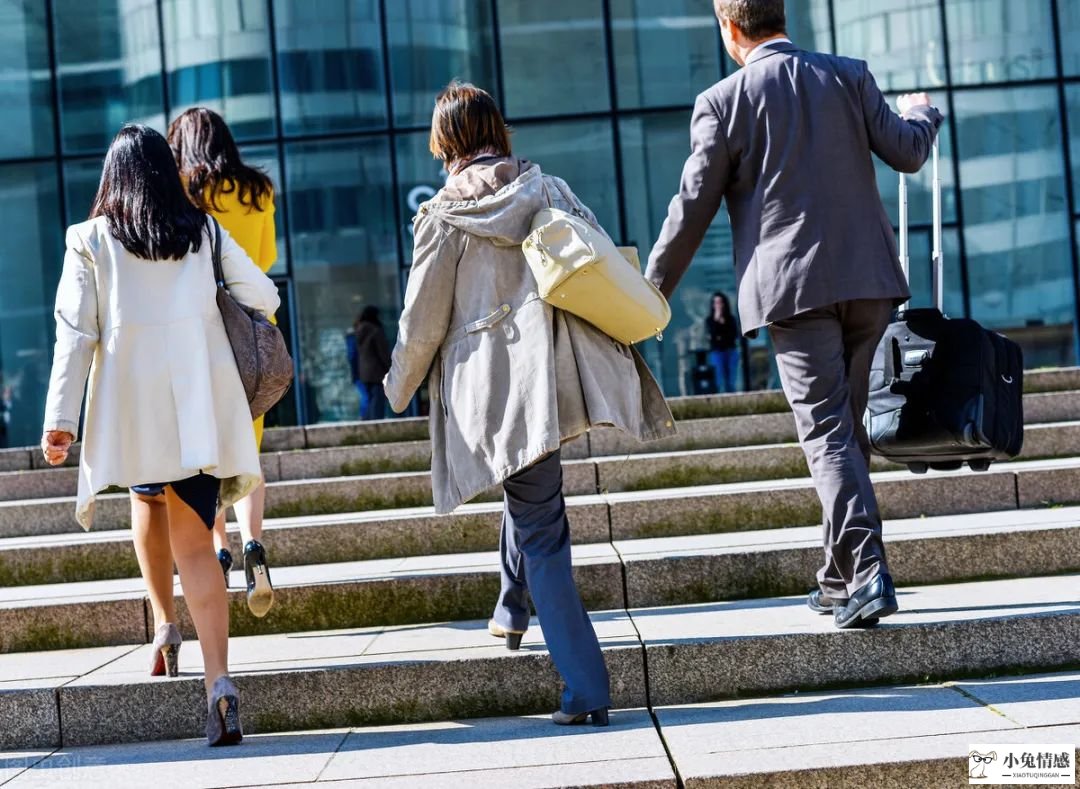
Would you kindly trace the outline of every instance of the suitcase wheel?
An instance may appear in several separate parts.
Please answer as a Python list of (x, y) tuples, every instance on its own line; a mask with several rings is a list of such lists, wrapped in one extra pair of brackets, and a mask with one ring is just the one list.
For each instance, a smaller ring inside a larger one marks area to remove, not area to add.
[(913, 462), (908, 464), (908, 467), (911, 472), (915, 474), (926, 474), (929, 468), (928, 463), (918, 462)]
[(989, 470), (991, 466), (991, 460), (969, 460), (969, 466), (972, 471), (981, 472), (985, 472)]

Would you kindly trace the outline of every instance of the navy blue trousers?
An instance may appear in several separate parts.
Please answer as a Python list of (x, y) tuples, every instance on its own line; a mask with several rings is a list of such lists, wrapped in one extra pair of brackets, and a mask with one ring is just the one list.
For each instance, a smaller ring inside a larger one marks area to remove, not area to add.
[(504, 481), (504, 511), (500, 543), (502, 590), (494, 614), (495, 621), (504, 629), (526, 631), (530, 620), (529, 597), (530, 593), (552, 658), (565, 683), (561, 706), (563, 712), (574, 715), (611, 705), (608, 673), (596, 634), (582, 602), (572, 575), (569, 527), (562, 489), (561, 453), (558, 451)]

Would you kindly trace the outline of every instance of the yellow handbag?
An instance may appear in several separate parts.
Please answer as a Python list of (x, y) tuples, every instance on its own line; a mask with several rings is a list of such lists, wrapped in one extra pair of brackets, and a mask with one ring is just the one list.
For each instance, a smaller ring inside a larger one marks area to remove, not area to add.
[[(540, 297), (553, 306), (569, 312), (590, 323), (618, 342), (629, 345), (654, 337), (660, 339), (671, 318), (670, 306), (659, 290), (642, 275), (639, 263), (629, 261), (607, 236), (577, 212), (573, 214), (550, 206), (538, 212), (533, 220), (530, 233), (521, 246), (538, 285)], [(637, 250), (629, 247), (626, 252), (637, 262)], [(572, 207), (575, 201), (566, 199)]]

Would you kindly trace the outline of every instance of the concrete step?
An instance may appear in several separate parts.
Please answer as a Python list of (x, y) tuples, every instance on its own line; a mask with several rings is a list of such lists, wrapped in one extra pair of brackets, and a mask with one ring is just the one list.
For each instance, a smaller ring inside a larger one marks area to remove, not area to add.
[[(957, 787), (967, 785), (970, 753), (974, 745), (1018, 746), (1017, 756), (1035, 745), (1068, 744), (1075, 758), (1080, 735), (1080, 674), (1070, 672), (925, 685), (882, 687), (757, 698), (655, 709), (656, 722), (684, 787), (762, 788), (782, 786), (803, 789), (863, 789), (867, 787)], [(996, 767), (1000, 771), (1007, 754), (999, 747)]]
[[(806, 478), (568, 497), (575, 540), (583, 543), (720, 533), (812, 525), (821, 521), (820, 505), (810, 481)], [(265, 539), (277, 566), (491, 550), (497, 547), (501, 507), (496, 503), (469, 504), (450, 516), (435, 516), (430, 507), (377, 510), (354, 514), (319, 514), (315, 501), (309, 515), (267, 520)], [(128, 577), (138, 573), (133, 554), (126, 547), (129, 506), (125, 495), (101, 499), (99, 527), (89, 534), (69, 526), (71, 500), (0, 503), (0, 534), (15, 535), (0, 538), (0, 586)], [(1041, 508), (1080, 503), (1080, 460), (1065, 459), (995, 465), (990, 472), (933, 472), (921, 477), (904, 471), (875, 473), (875, 488), (884, 517), (894, 519), (1000, 510)], [(240, 556), (239, 536), (232, 534), (234, 555)], [(713, 459), (724, 452), (696, 453)], [(626, 473), (626, 464), (615, 464), (614, 469)], [(303, 488), (319, 483), (289, 483)], [(655, 463), (649, 456), (635, 462)], [(347, 483), (359, 490), (356, 480)]]
[[(797, 444), (655, 453), (564, 462), (564, 491), (568, 496), (635, 491), (700, 488), (711, 484), (763, 480), (771, 487), (774, 480), (794, 479), (803, 486), (809, 484), (805, 462)], [(428, 472), (401, 472), (268, 483), (266, 516), (272, 518), (384, 510), (423, 506), (431, 502), (430, 477)], [(0, 502), (0, 538), (68, 533), (78, 529), (73, 516), (74, 498), (60, 497)], [(1080, 464), (1080, 460), (1072, 460), (1080, 432), (1080, 423), (1063, 423), (1032, 431), (1032, 451), (1043, 450), (1051, 455), (1065, 453), (1064, 465)], [(130, 504), (126, 493), (99, 495), (95, 520), (96, 529), (129, 528)], [(996, 464), (986, 479), (1018, 472), (1031, 463), (1019, 462)], [(502, 498), (498, 486), (479, 497), (478, 501), (496, 501)], [(946, 472), (952, 479), (964, 479), (964, 473)], [(875, 469), (898, 468), (877, 462)], [(959, 490), (968, 483), (956, 481)], [(913, 478), (905, 471), (904, 478)]]
[(862, 789), (867, 786), (951, 787), (964, 785), (972, 745), (1018, 746), (1020, 753), (1048, 743), (1080, 743), (1080, 673), (1063, 672), (937, 684), (889, 686), (749, 698), (732, 701), (655, 708), (612, 711), (610, 728), (552, 726), (547, 716), (489, 718), (246, 736), (242, 748), (210, 754), (200, 739), (65, 748), (0, 754), (0, 781), (15, 789), (55, 786), (61, 778), (90, 789), (153, 785), (159, 788), (224, 785), (223, 776), (243, 775), (245, 783), (262, 786), (315, 786), (328, 782), (393, 789), (418, 786), (519, 787), (611, 786), (656, 789), (682, 787), (777, 787)]
[[(823, 554), (819, 526), (765, 531), (574, 545), (575, 578), (589, 610), (650, 607), (798, 594), (811, 586)], [(488, 617), (499, 592), (498, 553), (482, 552), (287, 567), (274, 565), (275, 607), (266, 619), (255, 619), (246, 608), (241, 571), (232, 572), (231, 632), (236, 635), (255, 635)], [(952, 583), (997, 577), (1035, 577), (1080, 571), (1080, 507), (1057, 510), (1014, 511), (887, 522), (885, 531), (891, 569), (898, 584)], [(149, 610), (142, 581), (136, 575), (125, 579), (0, 588), (0, 652), (102, 646), (150, 641)], [(186, 636), (194, 634), (176, 581), (179, 624)]]
[[(714, 417), (679, 421), (679, 435), (644, 444), (620, 431), (608, 429), (597, 430), (563, 446), (564, 461), (595, 459), (599, 462), (611, 462), (617, 457), (726, 448), (740, 448), (742, 453), (732, 453), (728, 476), (746, 479), (775, 477), (786, 472), (803, 474), (807, 471), (800, 451), (792, 451), (797, 438), (791, 412), (728, 417)], [(422, 440), (295, 449), (262, 453), (262, 466), (267, 482), (292, 481), (430, 470), (431, 442)], [(1032, 459), (1075, 454), (1080, 446), (1080, 396), (1073, 392), (1028, 395), (1025, 400), (1027, 425), (1023, 458)], [(0, 501), (74, 496), (77, 488), (77, 468), (69, 467), (0, 471)], [(789, 445), (783, 457), (776, 457), (776, 445)], [(882, 460), (877, 467), (890, 467)]]
[[(713, 429), (720, 435), (709, 446), (743, 445), (749, 443), (776, 443), (795, 439), (789, 409), (781, 391), (770, 390), (735, 394), (669, 398), (669, 403), (676, 419), (680, 422), (730, 420)], [(427, 417), (382, 420), (373, 422), (328, 423), (302, 427), (268, 428), (264, 435), (263, 452), (269, 454), (307, 449), (334, 448), (421, 442), (429, 439)], [(1080, 420), (1075, 392), (1080, 389), (1080, 368), (1060, 368), (1025, 372), (1025, 421), (1030, 424), (1058, 421)], [(39, 447), (0, 449), (0, 472), (51, 468), (44, 462)], [(636, 442), (620, 439), (616, 431), (597, 431), (598, 435), (612, 435), (596, 442), (591, 454), (601, 455), (627, 452)], [(761, 437), (755, 437), (755, 428), (738, 426), (738, 421), (729, 419), (752, 416), (771, 417), (761, 419), (757, 430), (765, 430)], [(77, 466), (80, 447), (76, 443), (66, 465)]]
[[(596, 613), (593, 617), (612, 679), (613, 700), (616, 707), (671, 706), (792, 690), (979, 677), (999, 671), (1060, 669), (1075, 664), (1080, 625), (1079, 577), (1069, 576), (902, 588), (902, 611), (871, 631), (836, 631), (829, 618), (808, 612), (802, 596)], [(478, 621), (234, 638), (230, 648), (231, 669), (243, 696), (245, 726), (254, 733), (548, 712), (558, 705), (559, 684), (535, 621), (519, 653), (509, 653)], [(7, 677), (0, 699), (0, 748), (37, 748), (201, 736), (205, 711), (199, 651), (190, 641), (180, 652), (181, 676), (173, 680), (148, 677), (149, 646), (121, 646), (71, 652), (0, 654), (0, 675)]]

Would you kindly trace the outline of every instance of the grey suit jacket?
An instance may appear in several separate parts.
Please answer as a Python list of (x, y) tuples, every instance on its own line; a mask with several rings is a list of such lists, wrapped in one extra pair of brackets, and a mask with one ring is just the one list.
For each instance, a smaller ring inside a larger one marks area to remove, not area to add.
[(874, 298), (906, 300), (910, 292), (899, 265), (893, 230), (879, 196), (871, 152), (902, 173), (918, 171), (927, 159), (943, 115), (932, 107), (918, 107), (902, 118), (891, 110), (864, 61), (803, 51), (786, 41), (760, 48), (743, 68), (698, 96), (691, 125), (692, 153), (685, 165), (679, 192), (670, 204), (668, 216), (650, 257), (646, 276), (669, 298), (687, 269), (721, 203), (726, 200), (733, 232), (740, 318), (745, 332), (752, 333), (769, 323), (838, 302)]

